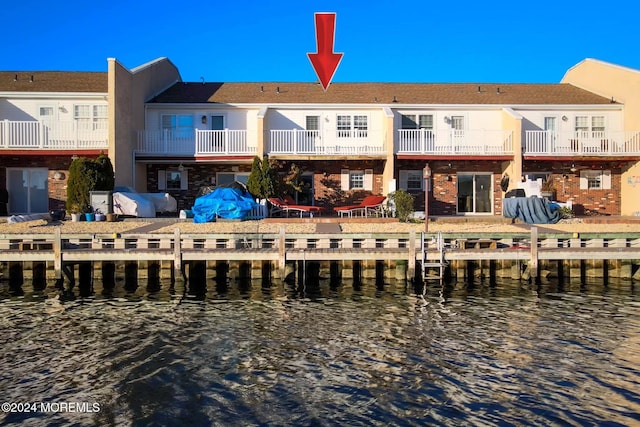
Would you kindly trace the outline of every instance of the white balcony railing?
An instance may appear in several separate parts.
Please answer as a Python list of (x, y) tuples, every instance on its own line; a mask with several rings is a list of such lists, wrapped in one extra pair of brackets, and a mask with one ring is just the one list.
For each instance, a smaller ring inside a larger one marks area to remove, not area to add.
[(137, 153), (151, 155), (223, 155), (227, 154), (236, 155), (255, 155), (257, 151), (257, 140), (250, 141), (246, 130), (197, 130), (180, 131), (162, 130), (156, 131), (148, 130), (138, 131), (138, 140)]
[(433, 131), (424, 129), (414, 130), (400, 129), (398, 133), (398, 154), (465, 155), (513, 155), (513, 131), (507, 130), (451, 130)]
[(361, 130), (338, 130), (322, 132), (316, 131), (294, 129), (292, 130), (270, 130), (269, 154), (334, 155), (384, 155), (386, 151), (383, 135), (381, 131)]
[(76, 122), (58, 122), (49, 125), (38, 121), (17, 121), (1, 120), (0, 125), (0, 149), (37, 149), (60, 150), (78, 149), (82, 150), (93, 149), (108, 149), (107, 121), (86, 123)]
[(611, 156), (640, 155), (640, 131), (600, 132), (583, 131), (569, 132), (537, 131), (525, 131), (524, 154), (530, 155), (575, 156), (573, 155), (596, 156), (604, 155)]

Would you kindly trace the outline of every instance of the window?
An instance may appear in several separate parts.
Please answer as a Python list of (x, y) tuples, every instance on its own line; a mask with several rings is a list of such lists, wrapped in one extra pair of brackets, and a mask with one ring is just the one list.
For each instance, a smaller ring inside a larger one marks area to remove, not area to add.
[(604, 133), (605, 129), (604, 116), (593, 116), (592, 119), (592, 124), (591, 129), (594, 134), (597, 133), (601, 134)]
[(181, 172), (179, 171), (167, 171), (165, 175), (166, 177), (166, 187), (164, 187), (168, 190), (180, 190), (181, 188)]
[(368, 129), (368, 117), (363, 115), (355, 115), (354, 118), (354, 124), (355, 136), (358, 138), (366, 138)]
[(74, 105), (74, 118), (76, 122), (79, 129), (90, 129), (92, 119), (91, 114), (91, 105)]
[(306, 116), (306, 130), (315, 131), (319, 130), (319, 116)]
[(368, 116), (364, 115), (356, 115), (352, 116), (348, 115), (338, 115), (336, 120), (337, 138), (366, 138), (368, 135)]
[(575, 129), (576, 133), (588, 134), (590, 132), (595, 136), (601, 136), (601, 134), (605, 132), (605, 116), (576, 116), (575, 121)]
[(422, 170), (399, 170), (399, 182), (400, 189), (410, 191), (422, 191), (424, 179), (422, 174)]
[(373, 169), (359, 170), (342, 169), (341, 172), (341, 190), (345, 191), (352, 190), (362, 190), (373, 191)]
[(364, 171), (350, 171), (349, 178), (349, 189), (364, 189)]
[(161, 126), (162, 130), (170, 131), (174, 137), (190, 138), (193, 134), (193, 115), (162, 115), (161, 122)]
[(422, 115), (402, 114), (401, 119), (401, 125), (402, 129), (422, 129), (433, 130), (433, 115)]
[(451, 125), (454, 130), (464, 130), (464, 117), (462, 116), (452, 116), (451, 121)]
[(337, 117), (337, 136), (341, 138), (348, 137), (350, 136), (351, 124), (351, 116), (339, 115)]
[(611, 189), (611, 174), (610, 170), (580, 170), (580, 189), (595, 190), (600, 190)]
[(107, 125), (107, 105), (102, 105), (76, 104), (74, 107), (74, 118), (79, 129), (87, 130), (106, 129)]
[(180, 190), (188, 190), (188, 173), (186, 169), (181, 170), (177, 170), (158, 170), (158, 190), (171, 190), (175, 191)]
[(575, 127), (575, 131), (578, 132), (588, 132), (589, 130), (588, 117), (586, 116), (576, 116), (575, 121), (576, 122)]

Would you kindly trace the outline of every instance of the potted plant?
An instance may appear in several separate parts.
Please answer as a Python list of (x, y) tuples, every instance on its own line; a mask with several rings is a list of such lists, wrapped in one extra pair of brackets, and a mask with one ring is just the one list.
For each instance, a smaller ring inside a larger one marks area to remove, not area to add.
[(69, 206), (69, 207), (71, 218), (73, 222), (79, 222), (81, 219), (83, 215), (82, 209), (80, 208), (79, 204), (75, 203), (70, 205)]
[(556, 192), (554, 183), (550, 175), (542, 184), (541, 187), (541, 197), (545, 198), (549, 200), (555, 200), (555, 194)]
[(84, 215), (87, 222), (91, 222), (95, 220), (95, 214), (92, 207), (89, 205), (87, 205)]
[(102, 213), (99, 209), (96, 209), (95, 212), (95, 220), (98, 222), (105, 221), (106, 219), (106, 215)]

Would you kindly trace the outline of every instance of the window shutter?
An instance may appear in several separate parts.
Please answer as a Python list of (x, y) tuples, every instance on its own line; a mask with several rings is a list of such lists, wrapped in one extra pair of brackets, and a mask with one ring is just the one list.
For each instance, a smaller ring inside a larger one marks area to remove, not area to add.
[(611, 189), (611, 171), (609, 170), (603, 170), (602, 173), (602, 189)]
[(166, 190), (166, 174), (164, 170), (159, 170), (158, 173), (158, 190)]
[(341, 172), (341, 190), (344, 191), (349, 191), (350, 181), (349, 169), (342, 169)]
[(408, 186), (408, 171), (404, 170), (400, 170), (399, 173), (399, 189), (403, 190), (407, 190)]
[(588, 188), (588, 183), (587, 172), (583, 170), (584, 171), (580, 171), (580, 179), (579, 177), (580, 189), (583, 190), (589, 189)]
[(181, 190), (187, 190), (188, 188), (188, 172), (185, 168), (182, 172), (181, 170)]
[(373, 170), (371, 169), (367, 169), (365, 170), (364, 183), (364, 189), (368, 191), (372, 191), (373, 189)]

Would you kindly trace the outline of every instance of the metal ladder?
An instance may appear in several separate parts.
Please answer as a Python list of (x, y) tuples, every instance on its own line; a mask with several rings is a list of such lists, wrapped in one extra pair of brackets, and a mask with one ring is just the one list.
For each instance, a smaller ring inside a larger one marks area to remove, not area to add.
[[(439, 260), (434, 262), (427, 260), (427, 246), (425, 233), (423, 231), (421, 240), (422, 244), (422, 275), (423, 281), (428, 280), (438, 280), (442, 281), (444, 277), (444, 269), (448, 264), (445, 258), (445, 244), (443, 236), (441, 232), (438, 232), (435, 239), (436, 247), (439, 253)], [(427, 275), (427, 270), (434, 267), (439, 269), (439, 276), (435, 277), (431, 275)]]

